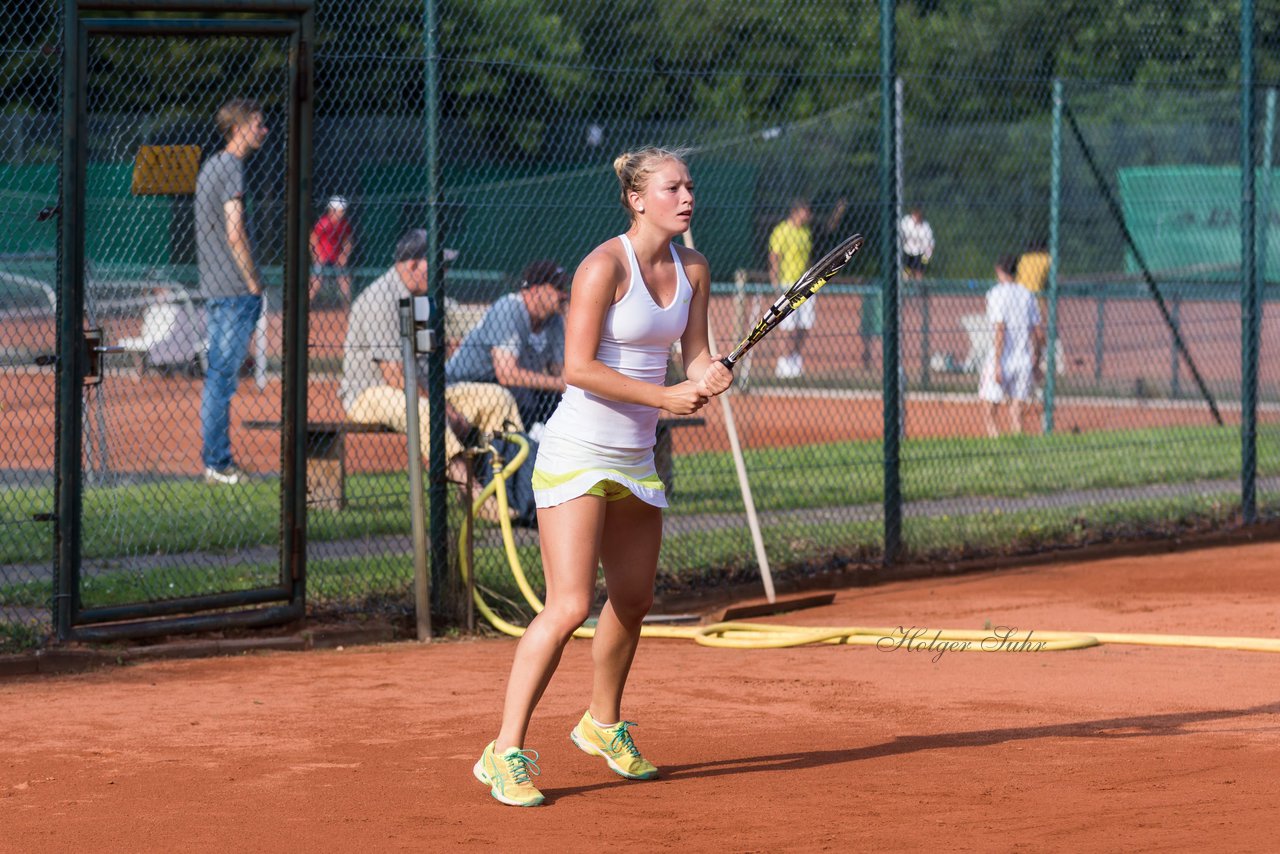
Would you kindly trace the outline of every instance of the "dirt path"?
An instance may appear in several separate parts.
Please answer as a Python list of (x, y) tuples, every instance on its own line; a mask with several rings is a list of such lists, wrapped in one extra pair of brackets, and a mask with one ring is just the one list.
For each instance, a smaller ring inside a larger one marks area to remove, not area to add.
[[(457, 849), (591, 851), (607, 848), (683, 851), (911, 850), (939, 844), (956, 851), (1270, 850), (1279, 813), (1273, 775), (1280, 762), (1280, 655), (1111, 645), (1073, 652), (988, 654), (831, 647), (770, 651), (713, 651), (682, 640), (643, 642), (626, 704), (639, 742), (666, 772), (657, 782), (628, 784), (573, 748), (565, 735), (582, 711), (589, 680), (589, 645), (573, 641), (532, 726), (529, 745), (540, 751), (548, 808), (519, 810), (499, 806), (470, 775), (470, 764), (494, 731), (513, 641), (493, 639), (147, 664), (75, 676), (13, 679), (0, 685), (0, 851), (440, 851)], [(776, 621), (802, 624), (1139, 632), (1280, 637), (1280, 545), (1263, 545), (1049, 566), (844, 591), (828, 608), (798, 612)]]

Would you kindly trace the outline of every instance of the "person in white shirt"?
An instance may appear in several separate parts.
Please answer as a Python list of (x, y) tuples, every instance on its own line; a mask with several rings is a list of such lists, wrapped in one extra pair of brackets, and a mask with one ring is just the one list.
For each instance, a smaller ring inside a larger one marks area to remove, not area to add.
[(909, 214), (903, 217), (899, 225), (901, 251), (903, 255), (903, 278), (923, 280), (924, 268), (930, 261), (935, 248), (935, 241), (931, 226), (924, 218), (922, 210), (918, 207), (911, 209)]
[(1034, 295), (1015, 280), (1017, 257), (1009, 255), (1001, 257), (995, 268), (997, 283), (986, 295), (986, 315), (993, 332), (993, 344), (982, 370), (978, 395), (984, 404), (984, 420), (988, 436), (995, 437), (999, 435), (995, 411), (1000, 404), (1008, 403), (1010, 431), (1015, 434), (1023, 432), (1022, 418), (1026, 403), (1031, 399), (1035, 383), (1039, 381), (1039, 362), (1044, 343), (1040, 312)]

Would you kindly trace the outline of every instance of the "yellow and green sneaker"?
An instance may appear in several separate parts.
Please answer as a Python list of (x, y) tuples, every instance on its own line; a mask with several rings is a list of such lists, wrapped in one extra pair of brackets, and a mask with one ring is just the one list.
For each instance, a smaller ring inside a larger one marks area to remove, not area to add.
[(489, 786), (491, 795), (497, 800), (508, 805), (526, 807), (541, 805), (545, 799), (543, 795), (531, 782), (531, 776), (539, 776), (540, 770), (537, 764), (538, 752), (511, 747), (499, 755), (495, 750), (496, 742), (490, 742), (473, 768), (474, 775), (481, 782)]
[(623, 721), (608, 727), (601, 727), (597, 725), (588, 711), (569, 735), (577, 747), (587, 754), (603, 757), (614, 772), (627, 779), (640, 780), (652, 779), (658, 776), (658, 768), (644, 758), (634, 743), (628, 731), (630, 727), (635, 726), (633, 722)]

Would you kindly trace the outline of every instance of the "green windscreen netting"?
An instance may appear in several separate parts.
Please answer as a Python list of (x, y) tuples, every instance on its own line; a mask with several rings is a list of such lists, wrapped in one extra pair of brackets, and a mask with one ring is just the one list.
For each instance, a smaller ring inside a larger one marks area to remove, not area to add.
[[(1238, 166), (1138, 166), (1119, 170), (1118, 179), (1125, 220), (1150, 270), (1155, 274), (1200, 279), (1213, 279), (1236, 275), (1240, 267), (1242, 245), (1240, 235), (1240, 200), (1241, 174)], [(1280, 187), (1280, 171), (1259, 171), (1255, 184), (1260, 202), (1258, 220), (1260, 247), (1265, 247), (1265, 255), (1259, 254), (1259, 265), (1272, 280), (1280, 274), (1280, 215), (1267, 206), (1271, 188)], [(1127, 272), (1140, 272), (1131, 252), (1127, 260)]]

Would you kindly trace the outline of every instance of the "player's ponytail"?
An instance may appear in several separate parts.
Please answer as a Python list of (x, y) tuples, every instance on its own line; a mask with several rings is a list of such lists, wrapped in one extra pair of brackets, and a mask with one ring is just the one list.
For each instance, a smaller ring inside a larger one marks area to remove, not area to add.
[(621, 153), (614, 161), (613, 166), (619, 180), (621, 204), (634, 222), (636, 213), (629, 200), (630, 192), (643, 193), (650, 175), (663, 163), (673, 161), (684, 164), (686, 151), (682, 149), (668, 149), (652, 146), (648, 146)]

